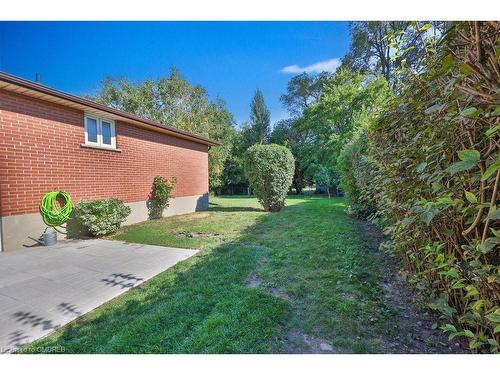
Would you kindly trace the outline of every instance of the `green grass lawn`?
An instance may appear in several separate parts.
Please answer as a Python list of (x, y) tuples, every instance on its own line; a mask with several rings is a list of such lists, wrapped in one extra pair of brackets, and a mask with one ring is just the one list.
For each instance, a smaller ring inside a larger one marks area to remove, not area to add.
[(343, 200), (320, 198), (289, 198), (285, 209), (278, 213), (264, 213), (254, 198), (211, 198), (209, 211), (151, 221), (127, 227), (113, 237), (117, 240), (178, 247), (197, 248), (201, 250), (197, 255), (175, 266), (142, 285), (111, 301), (48, 337), (35, 343), (31, 347), (62, 345), (67, 353), (256, 353), (308, 351), (314, 343), (322, 342), (330, 344), (334, 352), (384, 352), (382, 337), (390, 332), (393, 312), (385, 306), (378, 281), (379, 270), (372, 254), (365, 246), (357, 226), (346, 214)]

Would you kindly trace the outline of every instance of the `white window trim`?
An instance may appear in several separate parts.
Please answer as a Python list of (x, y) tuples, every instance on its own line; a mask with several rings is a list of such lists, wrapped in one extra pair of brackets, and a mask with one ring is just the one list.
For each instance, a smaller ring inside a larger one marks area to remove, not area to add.
[[(114, 120), (108, 119), (86, 114), (84, 117), (85, 142), (86, 145), (102, 147), (103, 148), (116, 149), (116, 139), (115, 124)], [(93, 142), (89, 141), (88, 136), (87, 123), (87, 119), (92, 119), (96, 121), (97, 127), (97, 142)], [(102, 123), (103, 121), (110, 124), (111, 136), (111, 145), (103, 143), (102, 128)]]
[[(99, 120), (97, 117), (88, 115), (85, 115), (84, 119), (85, 137), (85, 144), (92, 145), (99, 145)], [(88, 136), (88, 130), (87, 121), (88, 119), (92, 119), (96, 121), (97, 131), (97, 142), (93, 142), (89, 141)]]
[[(113, 120), (105, 119), (100, 118), (99, 121), (98, 142), (99, 140), (101, 148), (102, 147), (106, 147), (115, 149), (116, 147), (116, 141), (115, 124)], [(106, 144), (103, 143), (102, 126), (102, 122), (105, 122), (110, 124), (111, 139), (111, 143), (110, 145)]]

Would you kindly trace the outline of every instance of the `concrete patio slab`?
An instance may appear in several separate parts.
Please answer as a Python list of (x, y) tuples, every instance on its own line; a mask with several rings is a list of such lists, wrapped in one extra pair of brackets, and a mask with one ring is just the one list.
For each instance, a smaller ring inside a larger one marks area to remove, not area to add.
[(62, 242), (54, 246), (23, 249), (0, 253), (0, 353), (13, 352), (28, 343), (43, 337), (115, 297), (140, 284), (181, 261), (194, 255), (198, 250), (126, 243), (115, 241), (96, 239), (93, 240)]

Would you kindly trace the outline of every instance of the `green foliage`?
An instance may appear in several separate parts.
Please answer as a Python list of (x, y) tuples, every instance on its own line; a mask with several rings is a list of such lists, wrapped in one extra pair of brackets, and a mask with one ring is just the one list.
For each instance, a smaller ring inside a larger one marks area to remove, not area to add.
[(337, 188), (339, 184), (339, 179), (337, 173), (332, 168), (328, 168), (322, 165), (317, 168), (317, 171), (314, 177), (316, 184), (317, 185), (325, 189), (326, 189), (329, 199), (331, 196), (332, 192), (336, 193)]
[[(343, 147), (350, 142), (360, 128), (367, 127), (382, 110), (391, 96), (387, 83), (383, 77), (375, 78), (369, 77), (358, 72), (343, 68), (327, 78), (322, 79), (322, 94), (318, 99), (304, 107), (303, 115), (294, 120), (291, 127), (301, 141), (294, 155), (305, 180), (311, 179), (326, 188), (328, 193), (337, 189), (340, 176), (344, 181), (344, 188), (354, 187), (354, 173), (361, 179), (363, 175), (369, 176), (372, 168), (369, 158), (365, 156), (365, 145), (359, 143), (357, 153), (353, 156), (354, 148), (345, 153), (356, 159), (349, 160), (345, 158), (339, 160)], [(363, 192), (364, 199), (362, 203), (359, 198), (361, 193), (351, 190), (349, 195), (352, 199), (349, 205), (349, 211), (363, 217), (373, 213), (374, 204), (369, 202), (368, 192)], [(353, 163), (349, 167), (345, 163)], [(357, 170), (350, 169), (356, 166)], [(346, 175), (351, 172), (351, 176)]]
[[(232, 190), (234, 186), (242, 186), (246, 185), (246, 180), (243, 168), (243, 155), (246, 149), (243, 148), (242, 133), (234, 129), (231, 140), (232, 145), (231, 152), (224, 164), (223, 172), (221, 177), (222, 181), (221, 188), (228, 189), (229, 193), (232, 194)], [(222, 189), (218, 189), (216, 191), (218, 192)]]
[(330, 73), (324, 72), (317, 75), (313, 75), (306, 73), (299, 74), (290, 79), (287, 86), (287, 92), (280, 97), (280, 99), (283, 104), (293, 116), (300, 116), (304, 110), (318, 100), (321, 96), (323, 92), (323, 86), (330, 76)]
[[(451, 338), (465, 336), (474, 351), (497, 351), (500, 329), (495, 321), (500, 298), (498, 249), (500, 242), (498, 188), (500, 176), (498, 84), (498, 47), (499, 23), (460, 23), (450, 29), (450, 22), (356, 22), (351, 24), (352, 45), (350, 53), (344, 58), (342, 68), (322, 83), (319, 95), (312, 88), (309, 77), (297, 77), (289, 86), (285, 103), (296, 117), (291, 125), (305, 140), (298, 156), (308, 176), (327, 177), (325, 170), (340, 174), (342, 187), (348, 198), (350, 212), (360, 217), (375, 219), (393, 239), (392, 246), (401, 257), (416, 287), (432, 298), (431, 306), (441, 313)], [(276, 139), (283, 138), (283, 129), (277, 129)]]
[(209, 184), (211, 189), (221, 186), (224, 163), (229, 156), (232, 148), (233, 120), (232, 116), (225, 108), (224, 102), (219, 99), (211, 102), (204, 88), (200, 86), (193, 86), (175, 69), (171, 69), (169, 76), (160, 78), (155, 80), (151, 79), (136, 83), (123, 78), (116, 78), (110, 77), (103, 81), (100, 91), (91, 99), (108, 106), (133, 113), (144, 118), (153, 120), (165, 125), (196, 133), (223, 142), (222, 146), (212, 147), (209, 151)]
[(171, 193), (176, 183), (176, 178), (166, 179), (162, 176), (156, 176), (153, 181), (152, 188), (148, 201), (149, 218), (154, 219), (158, 219), (162, 217), (164, 209), (168, 207), (170, 198), (173, 197)]
[(377, 76), (382, 75), (394, 91), (398, 90), (400, 83), (408, 80), (409, 73), (422, 72), (426, 67), (426, 62), (424, 58), (425, 52), (435, 47), (440, 35), (444, 33), (449, 26), (449, 22), (437, 21), (357, 21), (350, 23), (351, 44), (349, 53), (343, 58), (342, 66)]
[(252, 100), (250, 108), (250, 122), (244, 123), (241, 129), (233, 131), (229, 139), (231, 143), (230, 153), (226, 159), (223, 166), (224, 170), (221, 176), (219, 187), (216, 191), (219, 194), (223, 193), (234, 194), (236, 192), (242, 193), (247, 191), (248, 183), (244, 171), (244, 155), (247, 149), (255, 144), (263, 144), (268, 143), (270, 134), (270, 114), (265, 104), (261, 90), (257, 90)]
[(249, 148), (246, 153), (244, 166), (246, 176), (255, 194), (265, 210), (274, 212), (279, 211), (284, 205), (287, 193), (292, 183), (294, 171), (294, 159), (292, 154), (289, 149), (284, 146), (273, 144), (267, 145), (255, 145)]
[(372, 158), (368, 155), (366, 145), (368, 141), (367, 133), (364, 127), (360, 127), (356, 132), (353, 137), (343, 148), (338, 159), (337, 168), (341, 177), (341, 187), (347, 198), (349, 206), (348, 212), (357, 217), (363, 219), (369, 218), (373, 219), (377, 208), (375, 197), (374, 180), (376, 176), (376, 167)]
[(257, 89), (251, 103), (250, 122), (246, 127), (244, 140), (247, 146), (248, 147), (255, 144), (262, 144), (268, 142), (270, 131), (270, 113), (266, 106), (262, 92)]
[[(364, 75), (347, 69), (339, 69), (334, 75), (323, 84), (323, 94), (319, 100), (307, 108), (301, 117), (297, 119), (296, 124), (297, 129), (308, 138), (308, 142), (304, 152), (310, 166), (322, 165), (328, 168), (336, 168), (337, 159), (343, 146), (351, 139), (357, 128), (363, 126), (383, 108), (390, 95), (387, 83), (383, 78), (369, 79)], [(313, 168), (312, 173), (316, 172)]]
[(219, 98), (210, 108), (211, 110), (208, 115), (210, 120), (209, 130), (207, 135), (212, 139), (219, 140), (223, 144), (209, 148), (208, 155), (209, 189), (213, 190), (218, 188), (224, 185), (223, 174), (226, 160), (230, 158), (234, 149), (235, 129), (233, 126), (234, 121), (231, 113), (225, 109), (225, 103)]
[(295, 159), (295, 167), (293, 181), (292, 185), (297, 194), (301, 194), (304, 187), (312, 180), (306, 176), (310, 165), (306, 154), (307, 146), (307, 137), (297, 129), (295, 120), (291, 119), (286, 120), (282, 120), (275, 124), (270, 137), (270, 143), (273, 143), (283, 145), (290, 149)]
[(93, 236), (100, 236), (110, 234), (116, 232), (131, 212), (130, 207), (126, 205), (121, 201), (112, 197), (111, 199), (96, 200), (90, 201), (84, 201), (80, 202), (75, 206), (76, 218)]
[[(376, 176), (372, 179), (377, 189), (375, 199), (380, 213), (390, 225), (385, 229), (392, 237), (395, 249), (412, 275), (410, 280), (431, 299), (431, 307), (440, 312), (445, 325), (441, 327), (451, 338), (466, 337), (473, 351), (498, 351), (499, 331), (498, 315), (500, 294), (498, 249), (500, 242), (499, 216), (497, 212), (500, 159), (499, 151), (498, 120), (495, 114), (498, 103), (498, 62), (500, 55), (498, 47), (499, 23), (459, 23), (446, 35), (436, 51), (429, 54), (426, 71), (408, 80), (407, 84), (399, 88), (401, 93), (369, 131), (369, 155), (374, 159)], [(481, 43), (475, 42), (477, 35)]]

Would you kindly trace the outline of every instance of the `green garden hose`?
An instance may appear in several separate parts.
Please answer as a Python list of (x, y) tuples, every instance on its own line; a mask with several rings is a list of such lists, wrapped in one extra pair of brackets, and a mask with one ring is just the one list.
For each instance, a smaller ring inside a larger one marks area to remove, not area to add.
[[(41, 201), (40, 206), (40, 213), (45, 224), (50, 227), (54, 228), (57, 232), (64, 233), (56, 227), (59, 227), (69, 219), (73, 208), (70, 195), (63, 191), (55, 191), (45, 194)], [(65, 204), (60, 204), (58, 198), (63, 199)]]

